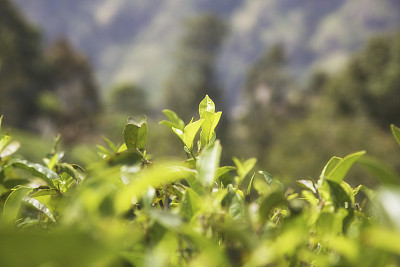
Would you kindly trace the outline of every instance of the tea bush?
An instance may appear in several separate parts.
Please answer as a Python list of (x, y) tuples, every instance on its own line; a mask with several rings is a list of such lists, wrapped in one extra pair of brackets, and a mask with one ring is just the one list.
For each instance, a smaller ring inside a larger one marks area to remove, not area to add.
[[(400, 180), (396, 171), (386, 164), (365, 156), (365, 151), (356, 152), (343, 158), (333, 156), (316, 180), (298, 180), (298, 189), (288, 188), (266, 171), (255, 170), (256, 158), (240, 159), (233, 157), (233, 166), (220, 166), (221, 144), (214, 133), (222, 113), (216, 111), (213, 102), (207, 95), (199, 106), (199, 118), (186, 124), (171, 110), (162, 111), (168, 119), (161, 122), (179, 138), (187, 157), (180, 160), (152, 160), (146, 150), (148, 125), (144, 116), (139, 122), (129, 119), (123, 130), (123, 145), (115, 144), (107, 139), (108, 147), (98, 146), (101, 159), (90, 164), (86, 169), (63, 161), (64, 152), (58, 150), (60, 136), (56, 138), (52, 149), (40, 163), (29, 162), (16, 154), (20, 144), (4, 132), (0, 137), (0, 266), (396, 266), (400, 265)], [(361, 185), (353, 188), (345, 180), (347, 172), (356, 162), (380, 180), (381, 187), (374, 189)], [(400, 144), (400, 129), (392, 124), (391, 128), (396, 141)]]

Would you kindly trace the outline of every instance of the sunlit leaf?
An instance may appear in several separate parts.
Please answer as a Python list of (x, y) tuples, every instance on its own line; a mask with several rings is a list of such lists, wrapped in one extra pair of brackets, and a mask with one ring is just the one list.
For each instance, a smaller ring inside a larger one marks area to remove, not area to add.
[(206, 95), (204, 99), (200, 102), (199, 107), (199, 114), (201, 118), (203, 114), (203, 112), (207, 111), (213, 113), (215, 112), (215, 106), (214, 102), (210, 99), (208, 95)]
[(239, 184), (241, 183), (246, 176), (254, 167), (257, 161), (257, 159), (255, 158), (250, 158), (244, 161), (242, 161), (235, 157), (233, 157), (233, 162), (235, 163), (239, 177)]
[(6, 145), (10, 142), (11, 138), (11, 136), (7, 135), (0, 135), (0, 153)]
[(204, 123), (202, 125), (202, 130), (200, 135), (201, 145), (204, 146), (208, 144), (212, 139), (212, 138), (215, 133), (214, 131), (220, 119), (222, 112), (213, 113), (209, 111), (204, 111), (202, 114), (201, 118), (204, 119)]
[(320, 179), (322, 180), (326, 179), (325, 178), (333, 169), (333, 168), (343, 159), (335, 156), (328, 161), (328, 162), (323, 169), (322, 174), (321, 172)]
[(204, 119), (201, 119), (197, 121), (189, 124), (184, 128), (184, 133), (183, 131), (184, 137), (184, 141), (189, 150), (192, 150), (193, 146), (193, 141), (196, 135), (204, 121)]
[(219, 167), (219, 164), (221, 153), (222, 148), (218, 140), (203, 150), (197, 162), (198, 165), (199, 179), (203, 186), (208, 187), (213, 183), (216, 177), (217, 171)]
[(310, 180), (296, 180), (297, 184), (304, 188), (308, 189), (315, 194), (316, 192), (315, 186), (314, 183)]
[(5, 146), (2, 150), (0, 148), (0, 158), (3, 158), (11, 155), (15, 153), (20, 147), (20, 143), (15, 141), (12, 142)]
[(163, 112), (170, 120), (170, 122), (166, 121), (161, 121), (160, 124), (162, 124), (172, 129), (172, 127), (179, 129), (182, 131), (184, 130), (185, 125), (182, 119), (179, 118), (176, 113), (168, 109), (164, 109)]
[(352, 165), (362, 156), (366, 153), (365, 151), (361, 151), (349, 155), (342, 159), (341, 161), (337, 163), (333, 169), (326, 175), (327, 178), (331, 180), (339, 183), (342, 181)]

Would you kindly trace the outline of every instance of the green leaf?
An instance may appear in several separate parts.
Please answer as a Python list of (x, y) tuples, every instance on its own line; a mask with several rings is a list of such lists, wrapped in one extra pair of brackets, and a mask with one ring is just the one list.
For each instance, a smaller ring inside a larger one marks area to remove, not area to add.
[(129, 123), (127, 124), (126, 124), (123, 131), (124, 133), (124, 137), (125, 143), (128, 149), (131, 150), (135, 150), (137, 146), (137, 142), (138, 136), (139, 126)]
[(147, 125), (145, 122), (141, 122), (137, 124), (130, 123), (126, 124), (124, 130), (124, 135), (125, 143), (128, 149), (131, 150), (140, 149), (138, 150), (144, 149), (147, 138)]
[(22, 200), (24, 200), (24, 202), (28, 203), (39, 211), (43, 213), (47, 216), (54, 222), (56, 221), (53, 214), (51, 212), (45, 205), (36, 199), (32, 198), (28, 198), (26, 197)]
[(184, 129), (185, 125), (182, 119), (179, 118), (176, 113), (168, 109), (164, 109), (162, 112), (171, 120), (169, 121), (161, 121), (160, 124), (164, 125), (172, 129), (173, 127), (181, 130), (182, 132)]
[(53, 188), (36, 188), (31, 191), (33, 192), (30, 192), (29, 196), (33, 198), (34, 197), (36, 197), (48, 195), (59, 195), (60, 193), (57, 189)]
[(13, 154), (20, 148), (20, 143), (15, 141), (12, 142), (7, 145), (7, 146), (2, 149), (0, 154), (0, 158), (4, 158)]
[(114, 152), (118, 151), (117, 150), (117, 149), (114, 143), (109, 139), (103, 136), (102, 139), (103, 137), (103, 139), (108, 145), (112, 150)]
[(328, 174), (326, 177), (332, 181), (339, 183), (342, 181), (352, 165), (362, 156), (366, 153), (365, 151), (361, 151), (349, 155), (344, 158), (338, 163), (335, 166)]
[(2, 123), (3, 117), (3, 115), (1, 115), (0, 118), (0, 132), (1, 130)]
[(180, 214), (185, 218), (189, 221), (192, 217), (194, 215), (200, 210), (202, 201), (198, 194), (190, 188), (187, 188), (183, 198), (180, 210)]
[(237, 220), (243, 220), (245, 212), (244, 213), (245, 207), (244, 196), (242, 192), (241, 191), (237, 189), (232, 189), (234, 190), (234, 194), (232, 198), (231, 203), (229, 207), (229, 212), (234, 219)]
[(253, 186), (254, 179), (255, 177), (255, 173), (254, 173), (251, 178), (247, 189), (247, 195), (250, 195), (252, 186)]
[(204, 119), (201, 119), (197, 121), (189, 124), (184, 128), (184, 133), (183, 131), (184, 137), (184, 141), (185, 145), (190, 149), (188, 150), (192, 150), (193, 146), (193, 141), (197, 133), (204, 121)]
[(238, 175), (239, 175), (239, 184), (243, 181), (246, 176), (254, 167), (257, 161), (257, 159), (256, 158), (252, 158), (248, 159), (247, 160), (242, 162), (242, 161), (235, 157), (233, 157), (233, 160), (236, 166)]
[(314, 183), (310, 180), (297, 180), (296, 183), (300, 186), (304, 188), (308, 189), (314, 193), (315, 195), (316, 193), (316, 188), (315, 190)]
[(0, 135), (0, 153), (6, 145), (10, 142), (11, 138), (11, 136), (7, 135)]
[(147, 140), (147, 136), (148, 130), (147, 123), (142, 123), (140, 127), (138, 132), (137, 147), (139, 150), (143, 150), (145, 147), (146, 142)]
[(15, 160), (11, 163), (14, 167), (19, 168), (25, 170), (29, 172), (33, 175), (39, 177), (43, 179), (50, 185), (52, 184), (51, 180), (56, 179), (60, 178), (59, 177), (55, 172), (44, 166), (40, 164), (32, 163), (29, 162), (25, 160)]
[(348, 194), (339, 183), (330, 180), (326, 180), (329, 187), (330, 195), (332, 201), (336, 209), (337, 208), (342, 207), (346, 207), (346, 201), (350, 207), (352, 203), (351, 197)]
[(82, 177), (79, 172), (75, 169), (73, 165), (67, 163), (63, 163), (55, 165), (57, 173), (62, 174), (62, 173), (66, 173), (70, 176), (75, 180), (82, 180)]
[(172, 128), (172, 131), (181, 139), (184, 144), (185, 144), (185, 140), (183, 131), (177, 128)]
[(400, 145), (400, 128), (397, 127), (393, 124), (391, 124), (391, 127), (392, 133), (399, 145)]
[(222, 114), (222, 112), (213, 113), (209, 111), (204, 111), (201, 116), (202, 119), (204, 119), (204, 123), (202, 125), (202, 130), (200, 135), (201, 145), (204, 146), (210, 143), (215, 132), (214, 131), (219, 121)]
[(10, 226), (14, 223), (18, 215), (23, 198), (32, 190), (32, 188), (26, 187), (21, 187), (14, 189), (10, 195), (8, 196), (4, 205), (3, 213), (2, 217), (2, 221), (5, 225)]
[(217, 171), (218, 170), (221, 153), (222, 148), (218, 140), (203, 150), (197, 162), (197, 167), (199, 174), (199, 179), (203, 186), (208, 187), (213, 183), (216, 177)]
[(215, 112), (215, 106), (214, 102), (210, 99), (208, 95), (206, 95), (204, 99), (200, 102), (199, 107), (199, 114), (202, 119), (203, 112), (207, 111), (213, 113)]
[(231, 171), (236, 169), (235, 167), (231, 166), (224, 166), (219, 168), (218, 168), (215, 178), (217, 179), (223, 175)]
[(320, 180), (321, 178), (322, 182), (325, 178), (333, 169), (333, 168), (343, 159), (335, 156), (331, 158), (325, 166), (320, 176)]

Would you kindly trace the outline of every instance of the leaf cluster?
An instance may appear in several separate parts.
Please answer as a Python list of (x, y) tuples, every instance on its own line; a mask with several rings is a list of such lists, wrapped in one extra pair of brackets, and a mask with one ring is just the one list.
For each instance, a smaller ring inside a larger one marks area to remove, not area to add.
[[(344, 157), (332, 157), (323, 169), (318, 180), (298, 180), (298, 190), (287, 187), (269, 173), (255, 168), (257, 160), (233, 158), (233, 166), (221, 166), (220, 161), (222, 147), (214, 132), (222, 113), (216, 111), (213, 102), (207, 95), (199, 106), (199, 119), (190, 121), (187, 125), (172, 110), (163, 110), (168, 119), (161, 122), (179, 138), (187, 155), (185, 159), (152, 162), (146, 151), (147, 125), (145, 117), (139, 122), (129, 119), (123, 130), (124, 143), (118, 146), (105, 138), (109, 148), (99, 146), (100, 161), (91, 163), (85, 171), (79, 166), (62, 161), (64, 153), (57, 150), (58, 137), (51, 152), (44, 158), (43, 163), (32, 163), (15, 154), (20, 146), (7, 134), (0, 135), (0, 266), (52, 265), (85, 266), (315, 266), (383, 266), (400, 264), (400, 225), (398, 209), (392, 204), (400, 201), (400, 180), (398, 174), (386, 166), (366, 157), (364, 150)], [(362, 185), (353, 187), (345, 181), (350, 168), (358, 163), (382, 180), (382, 187), (375, 190)], [(393, 135), (400, 145), (400, 129), (392, 124)]]

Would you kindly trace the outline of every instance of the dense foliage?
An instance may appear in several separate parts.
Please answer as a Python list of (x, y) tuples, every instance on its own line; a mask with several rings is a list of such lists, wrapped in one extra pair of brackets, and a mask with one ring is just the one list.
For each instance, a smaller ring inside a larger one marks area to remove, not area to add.
[[(221, 145), (214, 132), (222, 113), (216, 111), (213, 102), (207, 95), (199, 106), (199, 118), (186, 124), (171, 110), (163, 110), (168, 120), (162, 121), (180, 139), (187, 158), (180, 160), (152, 160), (146, 150), (148, 129), (145, 116), (138, 123), (130, 118), (123, 130), (124, 144), (117, 145), (106, 139), (109, 148), (98, 146), (101, 159), (89, 165), (86, 170), (77, 165), (63, 162), (64, 153), (58, 150), (59, 137), (55, 140), (53, 148), (41, 163), (29, 162), (16, 154), (20, 144), (7, 133), (0, 135), (0, 266), (270, 266), (392, 266), (400, 264), (400, 212), (396, 203), (400, 203), (400, 180), (398, 174), (385, 165), (369, 160), (363, 160), (365, 151), (355, 152), (343, 158), (332, 157), (315, 180), (299, 180), (297, 189), (288, 188), (266, 171), (255, 170), (256, 158), (240, 159), (233, 157), (233, 166), (220, 166)], [(362, 185), (352, 188), (345, 180), (347, 172), (357, 161), (381, 181), (381, 187), (375, 190)], [(400, 129), (392, 124), (392, 133), (400, 145)]]

